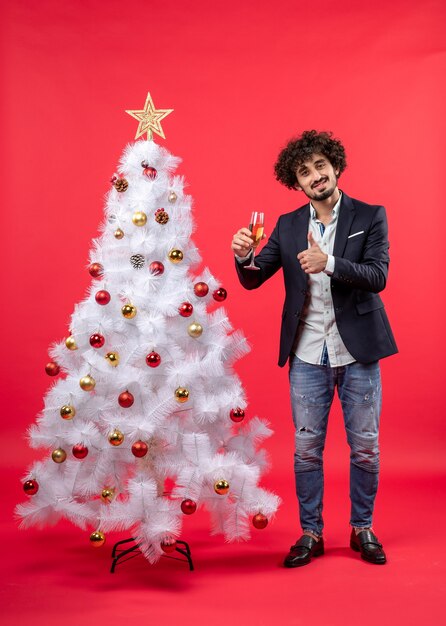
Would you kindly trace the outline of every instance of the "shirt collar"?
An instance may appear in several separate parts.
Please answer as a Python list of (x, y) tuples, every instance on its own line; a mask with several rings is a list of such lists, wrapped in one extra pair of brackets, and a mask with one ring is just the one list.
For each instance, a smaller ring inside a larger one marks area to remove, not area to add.
[[(340, 194), (338, 200), (334, 206), (332, 210), (332, 219), (335, 219), (338, 215), (340, 207), (340, 205), (342, 197), (342, 193), (340, 190)], [(317, 218), (316, 211), (310, 201), (310, 213), (311, 219), (312, 219), (316, 220)]]

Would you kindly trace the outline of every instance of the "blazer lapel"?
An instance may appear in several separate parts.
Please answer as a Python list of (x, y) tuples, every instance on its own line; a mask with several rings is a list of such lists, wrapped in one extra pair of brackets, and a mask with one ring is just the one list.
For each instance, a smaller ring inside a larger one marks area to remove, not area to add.
[(347, 240), (355, 214), (355, 211), (352, 200), (343, 192), (339, 212), (333, 251), (333, 255), (336, 256), (342, 257), (347, 243)]
[(296, 254), (308, 248), (308, 233), (310, 213), (310, 205), (308, 204), (295, 211), (292, 221), (292, 226), (290, 234), (292, 236), (296, 251)]

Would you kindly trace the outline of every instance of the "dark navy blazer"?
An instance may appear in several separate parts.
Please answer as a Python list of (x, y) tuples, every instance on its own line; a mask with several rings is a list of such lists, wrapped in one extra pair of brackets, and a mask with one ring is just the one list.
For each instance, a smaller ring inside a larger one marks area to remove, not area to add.
[[(360, 363), (369, 363), (393, 354), (398, 351), (379, 292), (385, 289), (389, 265), (387, 220), (384, 207), (367, 204), (349, 197), (343, 192), (339, 213), (334, 245), (335, 269), (330, 280), (337, 327), (348, 352)], [(296, 254), (308, 248), (307, 239), (311, 205), (307, 204), (293, 212), (281, 215), (267, 243), (257, 256), (255, 262), (261, 271), (244, 270), (248, 260), (242, 263), (235, 262), (241, 284), (248, 289), (257, 288), (282, 267), (286, 295), (283, 308), (280, 340), (279, 365), (284, 367), (291, 352), (308, 288), (308, 276), (301, 268)], [(349, 235), (364, 231), (350, 239)]]

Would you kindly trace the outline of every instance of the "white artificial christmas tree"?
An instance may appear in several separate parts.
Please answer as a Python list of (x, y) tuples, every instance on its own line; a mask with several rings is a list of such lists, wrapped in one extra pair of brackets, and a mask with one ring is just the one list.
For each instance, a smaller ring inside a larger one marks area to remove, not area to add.
[(214, 532), (222, 532), (228, 540), (250, 537), (250, 525), (263, 528), (279, 506), (279, 497), (259, 487), (260, 477), (267, 464), (264, 451), (258, 449), (259, 443), (272, 433), (266, 423), (256, 417), (244, 421), (246, 402), (244, 390), (231, 365), (250, 350), (242, 333), (233, 330), (220, 303), (227, 294), (207, 269), (195, 275), (201, 257), (192, 241), (191, 197), (184, 193), (184, 178), (173, 173), (181, 161), (152, 140), (152, 131), (164, 136), (159, 122), (170, 110), (155, 110), (149, 94), (143, 111), (128, 111), (140, 121), (137, 138), (147, 132), (148, 137), (126, 147), (106, 200), (105, 217), (99, 237), (93, 241), (89, 270), (94, 279), (85, 299), (76, 306), (70, 322), (70, 337), (52, 347), (47, 372), (51, 375), (63, 374), (46, 394), (43, 410), (29, 432), (32, 447), (49, 449), (48, 458), (31, 466), (23, 485), (29, 501), (16, 507), (23, 527), (53, 523), (63, 516), (82, 528), (90, 528), (92, 545), (103, 545), (106, 531), (128, 529), (151, 563), (176, 546), (184, 515), (192, 514), (201, 503), (211, 512)]

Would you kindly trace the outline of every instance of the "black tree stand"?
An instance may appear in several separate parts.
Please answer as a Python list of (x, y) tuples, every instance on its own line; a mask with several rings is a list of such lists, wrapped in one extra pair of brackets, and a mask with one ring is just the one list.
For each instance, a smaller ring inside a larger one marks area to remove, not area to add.
[[(139, 545), (133, 537), (125, 540), (118, 541), (113, 547), (111, 556), (112, 558), (112, 564), (110, 573), (114, 573), (117, 565), (133, 558), (141, 554), (139, 547)], [(171, 558), (171, 559), (188, 562), (190, 571), (194, 570), (193, 562), (192, 561), (190, 547), (186, 542), (177, 540), (175, 551), (181, 554), (185, 558), (181, 558), (168, 554), (164, 554), (163, 557)], [(135, 542), (134, 545), (129, 548), (122, 548), (121, 546), (130, 542)]]

